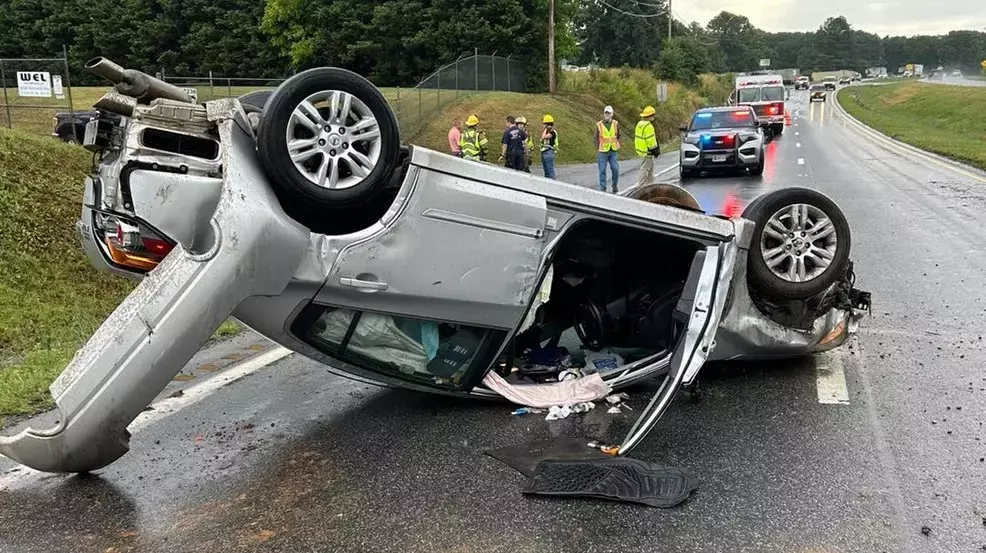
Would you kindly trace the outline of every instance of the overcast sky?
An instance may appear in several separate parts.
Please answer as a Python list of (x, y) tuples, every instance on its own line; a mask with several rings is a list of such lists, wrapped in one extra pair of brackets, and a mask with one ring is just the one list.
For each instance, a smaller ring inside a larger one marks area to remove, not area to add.
[(828, 17), (843, 15), (857, 29), (882, 35), (940, 34), (959, 29), (986, 30), (986, 0), (824, 0), (820, 2), (803, 0), (672, 0), (673, 11), (686, 22), (697, 21), (703, 25), (723, 10), (746, 16), (759, 28), (769, 31), (801, 31), (814, 30)]

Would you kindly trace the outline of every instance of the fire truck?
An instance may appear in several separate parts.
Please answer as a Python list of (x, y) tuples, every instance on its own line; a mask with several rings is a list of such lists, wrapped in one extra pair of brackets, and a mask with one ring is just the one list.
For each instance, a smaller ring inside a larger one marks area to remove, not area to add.
[(757, 121), (760, 126), (776, 135), (782, 134), (785, 126), (785, 101), (787, 94), (782, 75), (777, 74), (750, 74), (737, 76), (735, 87), (729, 98), (730, 105), (750, 105), (756, 113)]

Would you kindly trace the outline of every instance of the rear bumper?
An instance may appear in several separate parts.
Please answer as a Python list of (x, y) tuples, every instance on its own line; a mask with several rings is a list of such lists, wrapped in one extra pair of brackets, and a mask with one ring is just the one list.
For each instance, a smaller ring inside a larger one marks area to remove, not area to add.
[(757, 121), (760, 126), (783, 125), (785, 124), (785, 119), (783, 114), (779, 115), (769, 116), (757, 116)]

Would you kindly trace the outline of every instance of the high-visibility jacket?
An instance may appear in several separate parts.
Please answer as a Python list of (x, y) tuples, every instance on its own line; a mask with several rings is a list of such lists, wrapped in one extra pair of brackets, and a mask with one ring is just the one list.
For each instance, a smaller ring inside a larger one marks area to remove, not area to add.
[(639, 156), (654, 155), (652, 152), (658, 148), (658, 144), (654, 127), (651, 121), (644, 120), (640, 120), (635, 129), (634, 145), (636, 152)]
[(618, 138), (618, 123), (615, 119), (610, 122), (610, 127), (607, 131), (605, 124), (601, 121), (597, 122), (597, 127), (599, 138), (598, 152), (603, 152), (616, 151), (620, 149), (620, 144)]
[(463, 158), (476, 160), (480, 159), (482, 151), (486, 148), (488, 141), (484, 133), (479, 132), (475, 127), (469, 127), (461, 133), (459, 143)]
[(540, 149), (542, 152), (550, 150), (558, 150), (558, 135), (557, 130), (552, 130), (553, 135), (553, 139), (541, 139), (541, 145)]

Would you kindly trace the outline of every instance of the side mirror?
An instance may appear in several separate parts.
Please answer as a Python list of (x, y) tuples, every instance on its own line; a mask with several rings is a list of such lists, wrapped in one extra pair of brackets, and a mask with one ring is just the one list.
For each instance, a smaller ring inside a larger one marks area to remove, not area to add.
[(680, 125), (678, 129), (679, 129), (680, 132), (687, 132), (687, 126), (683, 125)]

